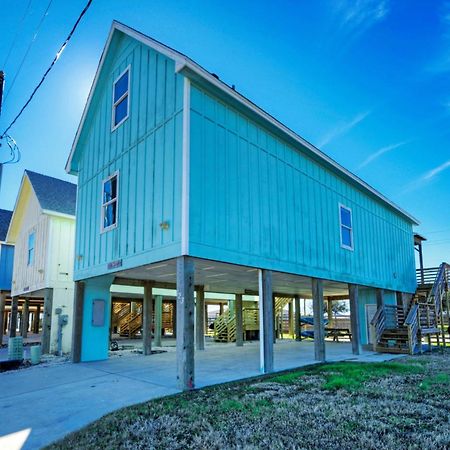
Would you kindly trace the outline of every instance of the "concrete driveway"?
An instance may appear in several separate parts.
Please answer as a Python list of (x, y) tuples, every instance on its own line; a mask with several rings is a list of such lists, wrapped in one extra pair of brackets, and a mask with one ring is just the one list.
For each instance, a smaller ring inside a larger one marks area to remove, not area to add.
[[(168, 352), (149, 356), (135, 355), (115, 356), (106, 361), (76, 364), (68, 363), (33, 367), (19, 371), (0, 373), (0, 449), (38, 449), (82, 427), (106, 414), (119, 408), (179, 392), (176, 385), (175, 348), (167, 348)], [(259, 347), (256, 343), (246, 343), (241, 349), (232, 344), (207, 344), (205, 351), (196, 353), (196, 386), (200, 387), (259, 375)], [(277, 342), (275, 349), (275, 371), (284, 370), (314, 363), (312, 342), (298, 342), (286, 340)], [(359, 358), (351, 354), (351, 344), (327, 342), (327, 361), (347, 360), (378, 361), (390, 359), (396, 356), (364, 352)]]

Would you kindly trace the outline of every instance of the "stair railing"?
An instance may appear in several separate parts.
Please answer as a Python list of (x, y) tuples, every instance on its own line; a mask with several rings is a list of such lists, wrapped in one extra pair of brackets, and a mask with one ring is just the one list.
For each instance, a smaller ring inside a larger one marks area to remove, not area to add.
[(383, 304), (377, 310), (375, 314), (370, 323), (373, 328), (375, 337), (374, 347), (374, 351), (376, 351), (377, 344), (379, 343), (382, 335), (385, 329), (386, 321), (386, 312)]
[(404, 323), (408, 330), (409, 353), (413, 354), (419, 341), (419, 306), (417, 303), (413, 303), (406, 318)]

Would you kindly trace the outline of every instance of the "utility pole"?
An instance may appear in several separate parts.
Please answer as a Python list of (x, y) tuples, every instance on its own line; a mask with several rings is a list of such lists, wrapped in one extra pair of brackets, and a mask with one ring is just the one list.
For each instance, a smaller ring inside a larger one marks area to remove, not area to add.
[[(0, 115), (1, 117), (2, 105), (3, 98), (4, 84), (4, 79), (5, 79), (3, 71), (0, 71)], [(1, 191), (2, 180), (2, 176), (3, 164), (0, 160), (0, 189)], [(1, 140), (0, 142), (0, 148), (1, 146)]]

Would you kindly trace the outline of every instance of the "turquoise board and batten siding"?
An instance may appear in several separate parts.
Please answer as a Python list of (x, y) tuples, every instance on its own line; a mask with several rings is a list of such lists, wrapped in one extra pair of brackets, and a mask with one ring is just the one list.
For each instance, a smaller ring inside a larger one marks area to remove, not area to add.
[[(124, 269), (178, 256), (181, 250), (181, 197), (183, 98), (183, 76), (175, 74), (175, 62), (122, 33), (115, 33), (99, 77), (80, 137), (72, 169), (78, 172), (78, 188), (75, 279), (82, 279), (110, 272), (106, 267), (109, 262), (121, 260)], [(101, 234), (101, 200), (102, 180), (119, 170), (119, 208), (117, 228)], [(113, 82), (126, 66), (130, 66), (130, 116), (117, 130), (111, 131), (112, 89)], [(159, 225), (163, 222), (169, 222), (169, 229), (163, 231)]]
[(14, 257), (14, 246), (5, 244), (0, 244), (0, 290), (11, 290), (12, 282), (13, 265)]
[[(286, 272), (413, 293), (416, 287), (412, 223), (393, 209), (311, 158), (300, 147), (296, 148), (246, 116), (193, 83), (191, 87), (190, 132), (190, 194), (189, 253), (194, 256)], [(345, 249), (340, 246), (339, 202), (352, 209), (354, 237), (354, 251)]]

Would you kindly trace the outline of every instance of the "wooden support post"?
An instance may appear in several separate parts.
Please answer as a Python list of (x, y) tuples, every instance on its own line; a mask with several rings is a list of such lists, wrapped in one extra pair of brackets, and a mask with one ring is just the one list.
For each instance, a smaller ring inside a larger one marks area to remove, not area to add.
[[(81, 347), (83, 327), (83, 320), (84, 298), (84, 285), (83, 281), (75, 281), (75, 294), (73, 300), (73, 316), (72, 339), (72, 362), (77, 363), (81, 362)], [(42, 334), (44, 331), (44, 319), (42, 322)], [(45, 302), (44, 304), (44, 318), (45, 316)]]
[(276, 298), (274, 294), (272, 297), (272, 304), (273, 324), (273, 343), (276, 343), (276, 339), (279, 338), (278, 331), (278, 321), (276, 313)]
[(40, 314), (41, 307), (40, 304), (37, 304), (34, 316), (33, 325), (33, 333), (38, 334), (39, 332)]
[(21, 332), (21, 335), (24, 339), (27, 338), (28, 331), (29, 325), (29, 298), (25, 298), (23, 303), (22, 310)]
[(152, 328), (153, 306), (153, 294), (152, 296), (153, 284), (150, 282), (145, 282), (144, 287), (143, 310), (142, 328), (143, 330), (143, 355), (151, 355), (152, 339)]
[(154, 340), (155, 346), (160, 347), (162, 346), (162, 308), (163, 298), (161, 295), (157, 295), (156, 297), (155, 295), (155, 313), (154, 336)]
[(384, 290), (382, 289), (376, 289), (376, 299), (377, 309), (384, 305)]
[(44, 294), (44, 310), (43, 314), (42, 335), (41, 341), (42, 349), (42, 354), (48, 354), (50, 351), (51, 324), (52, 319), (53, 301), (53, 288), (46, 288)]
[(204, 315), (205, 319), (204, 324), (204, 330), (205, 336), (208, 332), (208, 305), (205, 301), (204, 310)]
[(177, 340), (176, 344), (177, 352), (177, 377), (179, 389), (188, 390), (195, 388), (194, 369), (195, 360), (194, 357), (194, 262), (192, 258), (185, 256), (177, 257)]
[(352, 345), (352, 352), (356, 355), (360, 355), (362, 350), (361, 345), (361, 337), (359, 316), (358, 305), (358, 286), (353, 284), (349, 284), (348, 287), (349, 291), (350, 309), (350, 319), (351, 329), (352, 339), (351, 337)]
[(243, 313), (242, 294), (236, 294), (235, 297), (235, 303), (236, 325), (236, 346), (243, 346)]
[(204, 330), (205, 326), (204, 307), (204, 286), (198, 286), (196, 294), (196, 321), (195, 325), (196, 343), (196, 349), (201, 351), (205, 349), (205, 337)]
[(0, 346), (2, 345), (3, 341), (4, 327), (5, 309), (6, 297), (6, 293), (0, 291), (0, 328), (1, 326), (0, 333)]
[(272, 272), (268, 270), (263, 270), (259, 269), (258, 273), (259, 277), (259, 313), (260, 329), (259, 333), (260, 347), (260, 369), (262, 373), (269, 373), (273, 372), (274, 366), (273, 348), (274, 330), (274, 314), (272, 288)]
[(10, 322), (9, 337), (16, 337), (16, 333), (18, 320), (18, 302), (19, 298), (17, 296), (13, 296), (11, 302), (11, 311)]
[(289, 334), (292, 339), (294, 339), (295, 335), (294, 326), (294, 315), (293, 308), (294, 310), (294, 305), (293, 301), (290, 301), (288, 304), (288, 316), (289, 330)]
[(295, 308), (294, 307), (295, 317), (294, 321), (295, 327), (295, 338), (297, 341), (301, 341), (301, 319), (300, 302), (300, 298), (297, 294), (294, 298)]
[(323, 291), (322, 280), (314, 278), (312, 280), (313, 311), (314, 325), (314, 340), (315, 358), (317, 361), (324, 362), (325, 360), (325, 334), (324, 319), (323, 315), (324, 307)]

